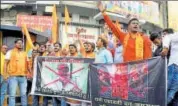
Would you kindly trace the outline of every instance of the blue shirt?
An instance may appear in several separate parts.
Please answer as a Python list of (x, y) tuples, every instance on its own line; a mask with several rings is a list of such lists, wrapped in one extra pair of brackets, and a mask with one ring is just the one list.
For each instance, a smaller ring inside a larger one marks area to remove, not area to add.
[(115, 50), (114, 59), (114, 63), (122, 63), (123, 61), (123, 46), (121, 45), (122, 46), (118, 46)]
[(30, 59), (32, 56), (32, 52), (33, 50), (31, 48), (28, 52), (28, 54), (27, 54)]
[(110, 51), (103, 47), (104, 48), (100, 48), (98, 51), (97, 53), (96, 51), (95, 62), (96, 63), (113, 63), (113, 59), (112, 55)]

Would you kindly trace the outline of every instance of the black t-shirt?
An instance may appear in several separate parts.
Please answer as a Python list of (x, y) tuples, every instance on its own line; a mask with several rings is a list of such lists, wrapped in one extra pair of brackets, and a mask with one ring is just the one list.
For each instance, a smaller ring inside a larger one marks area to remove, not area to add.
[(153, 54), (153, 57), (160, 56), (161, 51), (162, 53), (163, 47), (161, 46), (159, 46), (155, 51)]
[[(161, 53), (163, 49), (163, 46), (162, 45), (158, 47), (153, 54), (153, 57), (160, 56), (161, 56)], [(167, 57), (168, 61), (170, 56), (170, 51), (171, 47), (170, 45)]]

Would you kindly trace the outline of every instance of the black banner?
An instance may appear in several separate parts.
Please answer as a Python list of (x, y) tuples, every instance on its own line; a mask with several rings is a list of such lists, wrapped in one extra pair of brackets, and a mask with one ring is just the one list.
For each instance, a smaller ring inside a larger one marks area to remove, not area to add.
[(157, 58), (153, 58), (153, 59), (136, 62), (125, 63), (119, 64), (93, 64), (91, 67), (91, 71), (90, 75), (91, 79), (90, 85), (91, 83), (91, 92), (92, 106), (166, 106), (166, 74), (166, 64), (165, 59), (159, 57)]

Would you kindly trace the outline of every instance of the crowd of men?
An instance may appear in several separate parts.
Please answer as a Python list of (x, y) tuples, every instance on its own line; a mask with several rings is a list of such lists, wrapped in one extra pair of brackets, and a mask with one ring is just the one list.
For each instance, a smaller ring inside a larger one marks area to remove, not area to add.
[[(118, 63), (134, 61), (152, 58), (154, 56), (158, 56), (167, 57), (168, 61), (168, 77), (167, 104), (173, 106), (178, 106), (178, 101), (175, 96), (178, 89), (178, 59), (175, 58), (178, 57), (178, 33), (174, 33), (172, 29), (166, 29), (159, 33), (151, 33), (150, 38), (140, 31), (139, 20), (136, 18), (131, 19), (128, 24), (128, 32), (126, 33), (121, 31), (121, 29), (113, 23), (111, 19), (106, 15), (104, 6), (100, 2), (98, 5), (99, 10), (102, 12), (105, 22), (114, 36), (112, 40), (108, 40), (108, 34), (103, 34), (98, 37), (96, 44), (91, 42), (84, 42), (80, 39), (80, 35), (81, 31), (80, 29), (76, 32), (78, 36), (78, 40), (77, 41), (80, 45), (80, 49), (76, 44), (62, 45), (61, 43), (57, 42), (53, 44), (49, 42), (45, 44), (40, 44), (36, 42), (34, 43), (35, 49), (30, 50), (27, 54), (23, 49), (23, 39), (18, 39), (14, 42), (15, 44), (14, 48), (7, 52), (8, 48), (6, 45), (2, 45), (1, 50), (1, 71), (0, 75), (1, 81), (0, 85), (1, 87), (1, 106), (3, 106), (4, 98), (7, 93), (8, 88), (9, 102), (9, 106), (15, 106), (15, 100), (17, 85), (20, 89), (20, 93), (21, 101), (22, 106), (27, 106), (27, 95), (30, 90), (27, 86), (31, 85), (26, 83), (33, 79), (33, 64), (35, 57), (40, 56), (49, 56), (66, 57), (93, 58), (95, 63)], [(76, 100), (60, 98), (52, 98), (52, 102), (53, 106), (59, 106), (60, 103), (63, 106), (67, 106), (68, 103), (72, 106), (86, 106), (91, 104), (83, 102), (76, 101)], [(39, 96), (33, 95), (33, 106), (39, 106)], [(43, 106), (48, 106), (49, 97), (43, 97)], [(152, 50), (152, 43), (153, 43), (158, 47), (153, 54)]]

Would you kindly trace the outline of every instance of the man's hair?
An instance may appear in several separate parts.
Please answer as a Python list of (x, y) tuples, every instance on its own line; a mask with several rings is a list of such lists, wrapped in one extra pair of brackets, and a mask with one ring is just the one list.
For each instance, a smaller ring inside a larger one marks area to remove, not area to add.
[(90, 42), (85, 41), (87, 42), (82, 43), (84, 44), (88, 44)]
[(72, 46), (77, 50), (77, 46), (74, 44), (70, 44), (69, 47)]
[(22, 42), (24, 41), (20, 38), (19, 38), (14, 41), (15, 45), (18, 41), (22, 41)]
[(58, 42), (54, 43), (54, 45), (58, 44), (61, 49), (62, 45), (62, 44)]
[(93, 49), (92, 53), (93, 51), (94, 53), (95, 48), (95, 44), (91, 42), (88, 42), (88, 44), (90, 44)]
[(34, 46), (39, 45), (39, 46), (41, 45), (37, 42), (34, 42), (33, 44)]
[(150, 40), (153, 41), (157, 38), (161, 36), (160, 35), (159, 33), (152, 33), (150, 36)]
[(130, 25), (132, 21), (138, 21), (138, 22), (140, 21), (136, 18), (131, 18), (133, 19), (129, 20), (128, 25)]
[(100, 37), (97, 39), (101, 39), (102, 43), (103, 41), (103, 46), (106, 47), (107, 47), (107, 42), (104, 38)]
[(174, 32), (172, 28), (167, 28), (162, 31), (163, 32), (167, 32), (169, 34), (175, 33)]
[(40, 43), (40, 48), (43, 44), (46, 49), (46, 46), (43, 42), (41, 45)]

